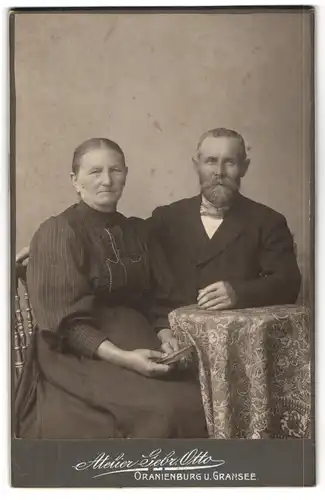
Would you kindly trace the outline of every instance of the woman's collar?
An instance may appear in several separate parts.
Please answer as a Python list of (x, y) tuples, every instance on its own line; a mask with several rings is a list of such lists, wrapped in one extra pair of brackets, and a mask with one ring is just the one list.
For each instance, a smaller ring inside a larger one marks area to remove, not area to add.
[(100, 211), (94, 208), (87, 204), (84, 200), (80, 200), (78, 204), (78, 209), (82, 215), (86, 217), (91, 218), (94, 224), (103, 226), (104, 227), (108, 225), (115, 225), (125, 217), (120, 213), (116, 211), (110, 212), (106, 212)]

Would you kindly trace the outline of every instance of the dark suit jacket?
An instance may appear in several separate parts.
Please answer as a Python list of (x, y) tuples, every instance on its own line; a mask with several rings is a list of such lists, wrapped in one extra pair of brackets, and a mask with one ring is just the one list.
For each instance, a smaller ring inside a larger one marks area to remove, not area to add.
[(164, 250), (175, 279), (175, 286), (170, 298), (170, 307), (178, 307), (196, 303), (199, 289), (218, 281), (226, 281), (230, 283), (239, 298), (235, 308), (255, 307), (295, 302), (299, 293), (301, 278), (295, 255), (292, 235), (289, 230), (284, 216), (270, 208), (239, 195), (236, 202), (210, 241), (206, 233), (200, 217), (201, 195), (192, 198), (180, 200), (169, 205), (156, 208), (151, 219), (152, 229)]

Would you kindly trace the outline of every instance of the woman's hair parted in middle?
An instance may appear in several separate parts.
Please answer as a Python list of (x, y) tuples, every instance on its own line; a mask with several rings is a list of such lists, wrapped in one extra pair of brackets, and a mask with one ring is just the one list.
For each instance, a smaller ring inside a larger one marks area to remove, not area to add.
[(123, 151), (119, 145), (113, 141), (109, 139), (105, 138), (92, 138), (87, 140), (82, 143), (75, 149), (73, 157), (72, 166), (72, 172), (76, 175), (78, 174), (82, 157), (88, 152), (94, 149), (102, 148), (106, 148), (114, 151), (121, 155), (121, 156), (125, 165), (125, 156)]

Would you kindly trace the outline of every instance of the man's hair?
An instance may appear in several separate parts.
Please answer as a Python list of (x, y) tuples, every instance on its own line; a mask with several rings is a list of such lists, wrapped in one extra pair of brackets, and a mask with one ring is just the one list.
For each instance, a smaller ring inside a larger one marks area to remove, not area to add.
[(78, 174), (82, 157), (88, 152), (94, 149), (103, 148), (109, 149), (114, 151), (121, 155), (121, 156), (125, 165), (125, 156), (121, 148), (118, 144), (111, 140), (106, 138), (92, 138), (87, 140), (82, 143), (75, 149), (72, 162), (72, 172), (76, 175)]
[(242, 136), (237, 132), (233, 130), (225, 128), (216, 128), (211, 130), (204, 133), (200, 138), (197, 145), (197, 153), (199, 153), (199, 150), (204, 140), (208, 137), (226, 137), (235, 138), (239, 141), (241, 150), (241, 156), (244, 161), (247, 158), (245, 142)]

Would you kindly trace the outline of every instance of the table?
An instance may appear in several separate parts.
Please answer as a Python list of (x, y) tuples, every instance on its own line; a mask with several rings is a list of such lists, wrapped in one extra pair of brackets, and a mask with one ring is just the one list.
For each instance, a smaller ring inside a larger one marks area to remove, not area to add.
[(222, 439), (241, 438), (255, 439), (284, 438), (310, 438), (311, 406), (311, 383), (310, 312), (306, 307), (294, 305), (286, 305), (260, 308), (222, 311), (205, 311), (197, 306), (188, 306), (172, 311), (169, 316), (170, 325), (181, 346), (191, 344), (195, 346), (195, 355), (198, 365), (202, 397), (208, 427), (209, 437)]

